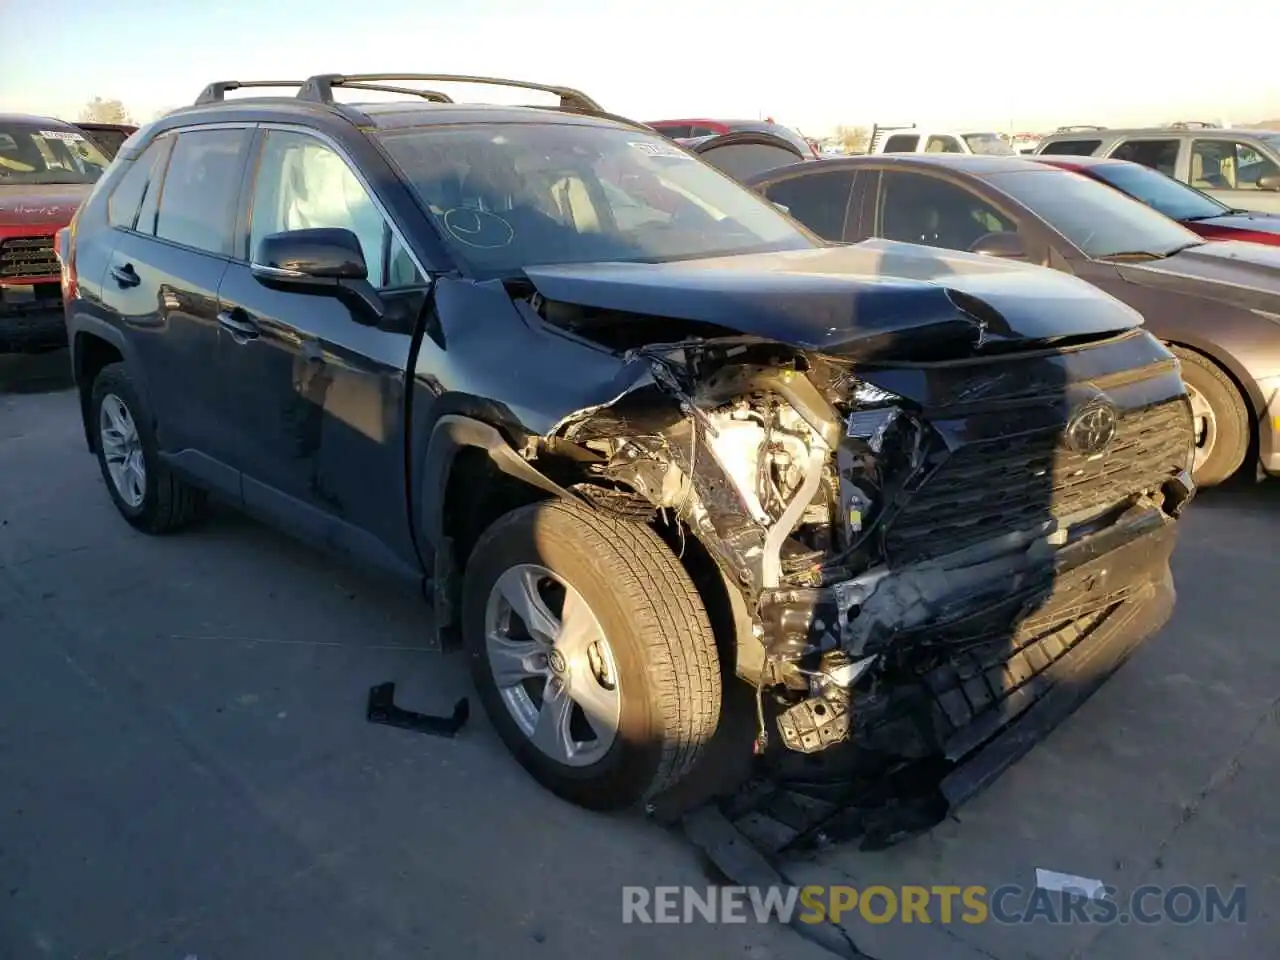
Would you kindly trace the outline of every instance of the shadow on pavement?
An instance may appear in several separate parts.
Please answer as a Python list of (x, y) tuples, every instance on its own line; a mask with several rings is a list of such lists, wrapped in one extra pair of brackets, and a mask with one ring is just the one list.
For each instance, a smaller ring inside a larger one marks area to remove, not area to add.
[(0, 395), (50, 393), (72, 388), (73, 384), (68, 350), (64, 348), (37, 354), (0, 354)]

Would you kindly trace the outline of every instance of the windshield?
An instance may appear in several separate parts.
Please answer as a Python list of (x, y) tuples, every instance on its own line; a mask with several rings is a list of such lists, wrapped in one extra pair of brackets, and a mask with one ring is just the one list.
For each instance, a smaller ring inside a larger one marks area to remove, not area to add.
[(59, 124), (34, 122), (30, 123), (8, 123), (0, 124), (0, 184), (86, 184), (96, 182), (109, 162), (81, 131)]
[(1116, 190), (1078, 174), (1063, 170), (1046, 169), (1042, 171), (1022, 171), (991, 174), (986, 178), (990, 183), (1026, 206), (1091, 258), (1099, 259), (1124, 254), (1149, 254), (1158, 258), (1201, 242), (1197, 235), (1162, 214)]
[(564, 123), (544, 124), (477, 124), (392, 131), (379, 135), (385, 147), (435, 219), (446, 242), (475, 274), (491, 277), (518, 275), (525, 266), (610, 261), (661, 262), (712, 256), (808, 248), (817, 243), (768, 202), (664, 138), (634, 130)]
[(996, 133), (973, 133), (964, 135), (964, 139), (973, 154), (1001, 156), (1015, 155), (1015, 150)]
[(1118, 189), (1174, 220), (1200, 220), (1220, 216), (1228, 212), (1230, 208), (1198, 191), (1155, 170), (1138, 164), (1101, 164), (1090, 169), (1089, 174)]

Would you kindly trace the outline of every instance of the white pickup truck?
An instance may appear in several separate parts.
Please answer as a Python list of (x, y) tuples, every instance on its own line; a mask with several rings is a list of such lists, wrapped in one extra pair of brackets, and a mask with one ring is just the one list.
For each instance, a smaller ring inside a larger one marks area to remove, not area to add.
[(914, 124), (889, 126), (876, 124), (873, 128), (872, 136), (868, 152), (872, 154), (885, 153), (955, 153), (993, 155), (1014, 155), (1015, 151), (999, 133), (990, 131), (964, 131), (917, 129)]

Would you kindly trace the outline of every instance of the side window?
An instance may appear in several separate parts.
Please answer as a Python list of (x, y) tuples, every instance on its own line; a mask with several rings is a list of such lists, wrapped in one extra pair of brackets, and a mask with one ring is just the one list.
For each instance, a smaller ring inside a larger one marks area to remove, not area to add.
[(371, 284), (380, 288), (413, 284), (421, 280), (406, 250), (394, 240), (392, 232), (368, 192), (341, 156), (321, 141), (306, 134), (271, 130), (266, 135), (253, 188), (249, 256), (252, 260), (263, 238), (273, 233), (312, 228), (343, 228), (351, 231), (361, 244)]
[(889, 137), (886, 141), (882, 153), (910, 153), (916, 151), (919, 143), (919, 135), (911, 134), (896, 134)]
[(234, 225), (249, 131), (245, 129), (197, 130), (179, 133), (173, 148), (164, 180), (156, 217), (155, 236), (218, 255), (232, 254)]
[(1222, 140), (1196, 140), (1192, 145), (1190, 179), (1191, 185), (1201, 189), (1258, 189), (1259, 177), (1277, 173), (1278, 169), (1275, 163), (1261, 154), (1254, 146), (1243, 142)]
[[(108, 221), (111, 226), (134, 230), (149, 184), (153, 185), (152, 194), (158, 194), (160, 181), (165, 159), (173, 139), (167, 136), (159, 138), (149, 145), (143, 153), (133, 161), (113, 191), (108, 201)], [(142, 232), (150, 233), (155, 221), (152, 215), (151, 226), (142, 228)]]
[(689, 125), (664, 125), (656, 128), (663, 136), (673, 139), (679, 139), (691, 137), (693, 128)]
[(1132, 161), (1156, 170), (1170, 177), (1175, 175), (1178, 151), (1180, 141), (1176, 139), (1143, 139), (1123, 141), (1110, 155), (1112, 159)]
[(703, 126), (694, 126), (689, 129), (687, 136), (695, 138), (716, 135), (717, 131), (709, 127)]
[(808, 175), (799, 175), (770, 185), (765, 192), (769, 200), (787, 207), (791, 215), (823, 239), (834, 241), (843, 241), (846, 217), (854, 176), (853, 171), (834, 171)]
[(881, 175), (877, 235), (886, 239), (966, 251), (980, 238), (990, 233), (1017, 232), (1017, 224), (979, 197), (960, 186), (921, 174), (886, 171)]
[(943, 135), (935, 135), (929, 137), (926, 143), (925, 152), (932, 153), (962, 153), (963, 151), (958, 141), (955, 137)]
[(1082, 140), (1066, 140), (1051, 142), (1038, 151), (1042, 155), (1055, 155), (1088, 156), (1093, 154), (1102, 144), (1101, 139), (1086, 139)]

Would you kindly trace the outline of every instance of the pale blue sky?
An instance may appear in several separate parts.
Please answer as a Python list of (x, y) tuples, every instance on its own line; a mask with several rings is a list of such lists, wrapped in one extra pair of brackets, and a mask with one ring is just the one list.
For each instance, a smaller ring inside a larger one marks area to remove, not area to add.
[(292, 78), (319, 72), (419, 71), (494, 74), (579, 86), (614, 111), (644, 120), (693, 115), (753, 117), (764, 113), (816, 135), (839, 123), (895, 122), (1030, 129), (1080, 122), (1118, 123), (1200, 119), (1247, 122), (1280, 116), (1280, 81), (1271, 52), (1280, 33), (1280, 0), (1236, 0), (1221, 6), (1186, 0), (810, 0), (526, 0), (42, 0), (38, 3), (0, 0), (0, 109), (74, 116), (92, 95), (120, 99), (142, 120), (162, 108), (189, 102), (210, 79)]

